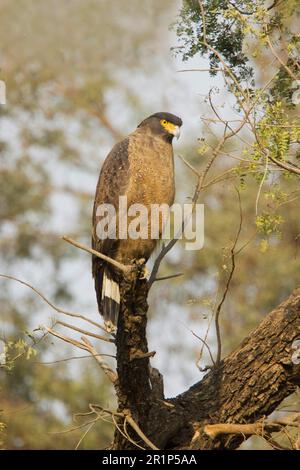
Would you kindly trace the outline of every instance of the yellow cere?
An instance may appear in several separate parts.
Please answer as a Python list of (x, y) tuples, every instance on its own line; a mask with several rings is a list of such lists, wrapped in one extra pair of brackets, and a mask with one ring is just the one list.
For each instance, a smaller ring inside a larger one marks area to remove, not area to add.
[(163, 120), (160, 120), (161, 125), (166, 129), (169, 133), (174, 134), (174, 133), (176, 130), (177, 126), (174, 124), (166, 120), (162, 119)]

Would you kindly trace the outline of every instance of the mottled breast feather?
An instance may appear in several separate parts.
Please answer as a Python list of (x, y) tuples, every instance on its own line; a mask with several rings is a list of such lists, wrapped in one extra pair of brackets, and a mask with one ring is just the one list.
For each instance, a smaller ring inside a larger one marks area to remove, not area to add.
[(129, 140), (128, 154), (130, 169), (130, 176), (129, 183), (127, 188), (128, 198), (133, 203), (137, 202), (146, 205), (148, 208), (151, 204), (158, 203), (156, 204), (166, 203), (170, 205), (173, 203), (175, 190), (174, 185), (174, 169), (172, 145), (161, 138), (145, 131), (145, 129), (138, 129), (130, 135)]

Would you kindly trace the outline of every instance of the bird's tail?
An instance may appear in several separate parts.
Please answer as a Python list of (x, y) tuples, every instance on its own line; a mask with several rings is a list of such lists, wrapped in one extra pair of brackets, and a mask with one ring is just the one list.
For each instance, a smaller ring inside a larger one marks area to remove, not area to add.
[(117, 327), (118, 318), (120, 305), (120, 290), (118, 281), (114, 277), (113, 273), (106, 267), (104, 267), (103, 274), (102, 282), (101, 301), (101, 313), (103, 316), (105, 325), (108, 331), (115, 331)]

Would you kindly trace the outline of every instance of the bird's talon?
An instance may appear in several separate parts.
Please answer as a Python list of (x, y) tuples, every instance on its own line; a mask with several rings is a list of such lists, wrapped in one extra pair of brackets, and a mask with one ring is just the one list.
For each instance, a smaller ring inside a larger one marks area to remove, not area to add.
[(146, 266), (144, 266), (146, 265), (142, 266), (139, 274), (139, 279), (147, 279), (150, 273), (150, 272)]
[(109, 333), (113, 335), (115, 334), (113, 333), (115, 333), (117, 329), (115, 325), (110, 321), (112, 320), (107, 320), (105, 321), (104, 322), (105, 328), (107, 333)]
[(145, 258), (141, 258), (139, 259), (133, 259), (131, 262), (131, 263), (135, 268), (138, 273), (138, 278), (141, 279), (147, 279), (148, 274), (149, 276), (149, 271), (146, 266), (145, 263), (146, 263), (146, 259)]
[(136, 258), (132, 260), (131, 263), (132, 264), (138, 267), (141, 266), (143, 266), (146, 262), (145, 258), (136, 259)]

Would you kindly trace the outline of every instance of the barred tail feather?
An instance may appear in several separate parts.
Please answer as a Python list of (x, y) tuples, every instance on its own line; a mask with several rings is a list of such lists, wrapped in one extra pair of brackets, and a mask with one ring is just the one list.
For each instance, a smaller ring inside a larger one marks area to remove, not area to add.
[(104, 318), (104, 322), (106, 327), (108, 331), (115, 331), (117, 327), (118, 318), (120, 303), (120, 291), (118, 282), (113, 279), (112, 275), (108, 269), (105, 269), (103, 275), (102, 289), (101, 298), (101, 312)]

